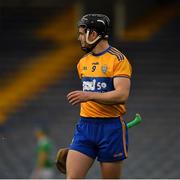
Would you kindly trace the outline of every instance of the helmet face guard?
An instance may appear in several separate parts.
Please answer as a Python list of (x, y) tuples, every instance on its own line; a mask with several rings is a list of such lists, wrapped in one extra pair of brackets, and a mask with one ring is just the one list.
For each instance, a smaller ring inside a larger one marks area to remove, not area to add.
[[(86, 40), (87, 44), (92, 45), (93, 48), (89, 48), (92, 50), (98, 43), (101, 39), (107, 39), (109, 36), (109, 30), (110, 20), (106, 15), (100, 14), (88, 14), (84, 16), (79, 20), (78, 27), (84, 27), (86, 32)], [(89, 35), (92, 31), (96, 31), (98, 35), (96, 39), (92, 41), (89, 41)], [(89, 49), (88, 52), (90, 51)], [(83, 49), (84, 51), (84, 48)]]
[(102, 36), (100, 35), (98, 35), (97, 38), (92, 41), (89, 41), (88, 37), (89, 38), (90, 29), (87, 29), (86, 36), (86, 42), (91, 45), (91, 44), (95, 44), (93, 43), (98, 42), (96, 41), (102, 38)]

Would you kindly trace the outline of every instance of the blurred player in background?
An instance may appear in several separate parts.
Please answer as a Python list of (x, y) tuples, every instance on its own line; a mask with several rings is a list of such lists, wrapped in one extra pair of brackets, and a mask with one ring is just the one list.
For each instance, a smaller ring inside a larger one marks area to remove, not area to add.
[(78, 26), (78, 40), (80, 41), (81, 47), (87, 54), (81, 58), (77, 66), (79, 76), (82, 82), (82, 91), (79, 90), (71, 92), (67, 95), (68, 100), (72, 105), (81, 104), (80, 119), (77, 125), (67, 158), (67, 178), (85, 178), (86, 174), (96, 158), (100, 163), (102, 178), (107, 178), (111, 179), (116, 178), (120, 178), (121, 175), (122, 161), (127, 158), (128, 142), (127, 126), (125, 122), (123, 121), (122, 116), (126, 111), (125, 104), (128, 98), (130, 89), (130, 79), (132, 71), (131, 66), (126, 57), (117, 49), (109, 45), (108, 41), (110, 21), (106, 15), (98, 14), (87, 14), (80, 19)]
[(32, 173), (31, 178), (36, 179), (52, 179), (54, 175), (53, 166), (53, 148), (54, 150), (53, 144), (51, 140), (48, 136), (47, 130), (44, 128), (40, 127), (36, 129), (35, 130), (35, 135), (37, 140), (36, 153), (36, 163), (35, 168)]

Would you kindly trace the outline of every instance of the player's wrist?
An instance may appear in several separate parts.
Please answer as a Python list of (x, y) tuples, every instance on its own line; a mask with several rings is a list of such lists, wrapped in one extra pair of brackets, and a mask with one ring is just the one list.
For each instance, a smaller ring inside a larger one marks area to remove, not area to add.
[(98, 94), (100, 93), (94, 92), (89, 92), (89, 95), (88, 100), (91, 101), (96, 101), (98, 97)]

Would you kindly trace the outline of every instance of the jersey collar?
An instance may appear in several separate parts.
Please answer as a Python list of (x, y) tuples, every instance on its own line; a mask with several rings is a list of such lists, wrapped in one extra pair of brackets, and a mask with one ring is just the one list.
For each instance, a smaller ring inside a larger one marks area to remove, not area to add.
[(97, 54), (93, 53), (91, 54), (94, 56), (100, 56), (104, 54), (108, 51), (110, 51), (108, 50), (112, 47), (110, 45), (109, 47), (100, 53)]

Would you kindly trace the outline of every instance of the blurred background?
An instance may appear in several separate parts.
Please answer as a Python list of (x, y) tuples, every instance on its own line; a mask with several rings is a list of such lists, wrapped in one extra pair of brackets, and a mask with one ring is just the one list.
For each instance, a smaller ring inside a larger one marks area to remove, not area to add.
[[(83, 15), (89, 13), (104, 13), (111, 18), (112, 25), (110, 43), (127, 56), (133, 67), (132, 85), (131, 92), (127, 105), (128, 111), (124, 118), (127, 122), (131, 120), (137, 112), (141, 114), (143, 121), (140, 125), (129, 130), (129, 158), (124, 161), (123, 178), (180, 178), (180, 143), (178, 139), (180, 134), (180, 62), (180, 16), (179, 0), (153, 0), (108, 0), (104, 1), (88, 0), (0, 0), (0, 178), (30, 178), (36, 160), (35, 151), (36, 141), (33, 129), (40, 125), (48, 127), (49, 135), (54, 144), (54, 154), (60, 148), (66, 147), (70, 144), (76, 123), (79, 117), (79, 107), (69, 105), (66, 99), (67, 93), (73, 90), (80, 89), (81, 85), (76, 72), (76, 65), (79, 59), (83, 54), (77, 41), (77, 20)], [(89, 172), (86, 178), (100, 178), (99, 166), (96, 162)], [(59, 173), (54, 166), (55, 174), (54, 178), (65, 178), (65, 176)]]

